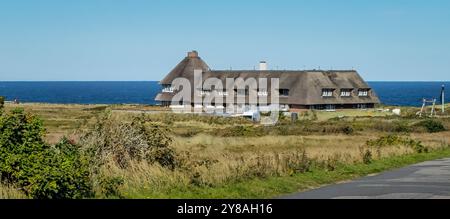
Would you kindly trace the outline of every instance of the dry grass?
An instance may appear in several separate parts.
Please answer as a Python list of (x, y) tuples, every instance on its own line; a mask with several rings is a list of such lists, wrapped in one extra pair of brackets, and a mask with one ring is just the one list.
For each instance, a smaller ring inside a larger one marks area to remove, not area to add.
[(319, 121), (326, 121), (326, 120), (338, 117), (383, 117), (392, 115), (392, 113), (390, 112), (385, 112), (375, 109), (368, 109), (366, 110), (339, 110), (335, 112), (317, 111), (316, 112)]
[[(399, 118), (393, 119), (390, 114), (373, 110), (363, 111), (317, 112), (318, 120), (311, 122), (318, 126), (330, 119), (343, 116), (348, 118), (342, 121), (338, 120), (329, 125), (332, 130), (332, 125), (340, 125), (344, 122), (352, 124), (357, 131), (348, 135), (331, 132), (317, 131), (303, 135), (276, 135), (270, 134), (259, 137), (220, 137), (217, 133), (228, 127), (237, 125), (254, 126), (249, 121), (231, 118), (221, 118), (193, 115), (180, 115), (164, 112), (165, 109), (143, 106), (69, 105), (26, 104), (20, 106), (42, 117), (49, 133), (47, 141), (56, 141), (60, 136), (69, 134), (78, 129), (87, 129), (94, 124), (98, 115), (108, 109), (120, 120), (129, 121), (138, 114), (145, 112), (148, 119), (171, 130), (173, 141), (172, 146), (178, 155), (180, 166), (173, 170), (161, 167), (157, 164), (151, 164), (141, 161), (132, 161), (127, 168), (119, 167), (111, 162), (101, 167), (102, 174), (113, 177), (118, 177), (124, 179), (124, 183), (120, 188), (120, 192), (126, 197), (135, 197), (144, 190), (153, 197), (175, 190), (186, 190), (193, 187), (212, 187), (257, 178), (262, 178), (274, 176), (287, 176), (305, 171), (316, 166), (327, 169), (333, 170), (343, 164), (363, 163), (364, 155), (368, 150), (374, 160), (393, 156), (411, 154), (417, 152), (407, 145), (394, 145), (375, 148), (367, 146), (365, 142), (391, 133), (391, 123)], [(436, 149), (447, 146), (450, 141), (450, 132), (431, 133), (413, 132), (409, 134), (399, 134), (420, 141), (430, 149)], [(1, 194), (15, 194), (5, 192), (14, 190), (0, 187)], [(305, 124), (287, 124), (288, 128), (299, 127)], [(414, 124), (414, 119), (406, 121)], [(377, 122), (384, 127), (376, 127)], [(14, 106), (6, 105), (7, 110)]]
[(21, 192), (17, 189), (3, 184), (0, 184), (0, 199), (26, 199), (27, 197)]

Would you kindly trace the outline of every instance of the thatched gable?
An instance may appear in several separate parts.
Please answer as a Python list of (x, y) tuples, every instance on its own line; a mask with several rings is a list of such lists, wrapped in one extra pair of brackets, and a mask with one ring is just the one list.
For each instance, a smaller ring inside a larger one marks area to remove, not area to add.
[[(269, 70), (262, 71), (256, 70), (229, 71), (225, 70), (211, 70), (205, 62), (199, 57), (197, 52), (189, 52), (187, 57), (180, 62), (160, 83), (164, 85), (171, 84), (174, 79), (180, 77), (193, 81), (195, 69), (202, 69), (203, 73), (203, 80), (213, 77), (220, 79), (226, 87), (226, 78), (241, 78), (245, 80), (249, 78), (267, 78), (269, 83), (271, 78), (279, 78), (279, 85), (280, 89), (289, 89), (289, 97), (280, 97), (280, 104), (301, 105), (306, 106), (331, 104), (336, 105), (367, 104), (375, 104), (380, 102), (376, 94), (362, 78), (357, 71), (351, 70), (338, 71), (334, 70), (328, 71), (317, 70), (303, 71), (291, 71)], [(164, 93), (160, 93), (155, 100), (160, 101), (171, 101), (173, 94)], [(333, 97), (322, 97), (322, 89), (330, 89), (334, 91)], [(351, 96), (345, 97), (339, 95), (342, 89), (351, 91)], [(362, 89), (368, 90), (368, 96), (364, 97), (358, 96), (358, 91)], [(270, 99), (270, 93), (268, 98)]]

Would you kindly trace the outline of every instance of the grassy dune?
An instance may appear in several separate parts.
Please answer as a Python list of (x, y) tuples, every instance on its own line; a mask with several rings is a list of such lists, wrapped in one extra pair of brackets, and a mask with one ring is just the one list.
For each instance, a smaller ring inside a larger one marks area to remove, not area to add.
[[(422, 124), (424, 120), (414, 116), (418, 108), (401, 108), (405, 115), (400, 117), (376, 110), (350, 110), (334, 112), (308, 112), (300, 115), (300, 121), (292, 124), (288, 118), (283, 119), (277, 126), (269, 127), (254, 124), (246, 120), (237, 118), (221, 118), (206, 116), (174, 114), (158, 107), (131, 105), (62, 105), (40, 104), (23, 104), (19, 106), (41, 117), (48, 132), (47, 141), (56, 142), (63, 136), (69, 136), (78, 142), (79, 132), (91, 129), (96, 123), (99, 116), (106, 111), (111, 111), (116, 121), (130, 121), (144, 112), (147, 119), (170, 130), (171, 147), (177, 152), (179, 161), (184, 164), (173, 170), (145, 162), (134, 161), (126, 168), (118, 167), (114, 162), (101, 167), (102, 174), (123, 179), (123, 184), (118, 188), (120, 198), (267, 198), (352, 178), (429, 159), (450, 156), (450, 131), (443, 131), (430, 134)], [(397, 136), (401, 139), (382, 146), (369, 145), (367, 141), (381, 139), (390, 135)], [(15, 197), (15, 190), (0, 185), (0, 197)], [(440, 120), (447, 130), (450, 128), (450, 120), (445, 114)], [(430, 153), (420, 153), (409, 141), (426, 148)], [(6, 104), (6, 111), (16, 107), (16, 105)]]

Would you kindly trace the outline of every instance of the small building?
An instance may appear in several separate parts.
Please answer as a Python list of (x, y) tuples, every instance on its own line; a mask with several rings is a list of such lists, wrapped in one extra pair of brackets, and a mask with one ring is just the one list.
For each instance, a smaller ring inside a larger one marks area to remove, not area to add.
[[(259, 70), (211, 70), (207, 64), (203, 61), (196, 51), (191, 51), (160, 83), (162, 86), (162, 90), (157, 96), (155, 100), (160, 102), (162, 106), (171, 106), (172, 99), (177, 92), (172, 85), (174, 79), (179, 78), (185, 78), (189, 80), (194, 84), (194, 70), (202, 70), (202, 81), (213, 77), (222, 80), (225, 85), (226, 78), (241, 78), (245, 80), (249, 78), (266, 78), (270, 81), (271, 78), (279, 78), (279, 87), (278, 91), (280, 108), (289, 111), (297, 111), (313, 109), (320, 110), (353, 109), (359, 109), (374, 108), (375, 104), (380, 103), (379, 99), (374, 91), (355, 70), (268, 70), (267, 62), (261, 62)], [(261, 90), (257, 89), (258, 96), (271, 96), (270, 90)], [(185, 105), (189, 104), (194, 107), (202, 104), (189, 100), (182, 103)], [(248, 96), (249, 90), (237, 91), (235, 95), (241, 95)], [(225, 97), (228, 91), (224, 90), (220, 91)], [(194, 96), (194, 88), (192, 88), (192, 93)], [(213, 91), (203, 91), (207, 93)], [(223, 107), (227, 107), (225, 103)]]

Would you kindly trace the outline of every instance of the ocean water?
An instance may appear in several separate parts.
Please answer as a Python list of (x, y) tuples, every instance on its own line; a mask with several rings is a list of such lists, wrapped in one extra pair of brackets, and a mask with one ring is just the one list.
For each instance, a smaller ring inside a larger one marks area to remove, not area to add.
[[(159, 82), (150, 81), (148, 82), (0, 82), (0, 96), (5, 96), (7, 100), (11, 101), (16, 98), (21, 102), (58, 103), (98, 104), (156, 104), (154, 100), (155, 96), (160, 90)], [(423, 98), (435, 98), (439, 99), (442, 85), (444, 84), (449, 91), (445, 101), (450, 104), (450, 82), (368, 82), (378, 95), (383, 103), (387, 105), (412, 106), (420, 106)]]
[(7, 100), (11, 101), (16, 98), (21, 102), (57, 103), (96, 104), (155, 104), (154, 98), (160, 89), (158, 82), (0, 82), (0, 96), (5, 96)]
[(445, 85), (446, 91), (445, 102), (450, 104), (450, 82), (368, 82), (370, 86), (374, 89), (383, 104), (387, 105), (404, 106), (421, 106), (423, 98), (431, 99), (436, 98), (439, 103), (441, 94), (442, 85)]

